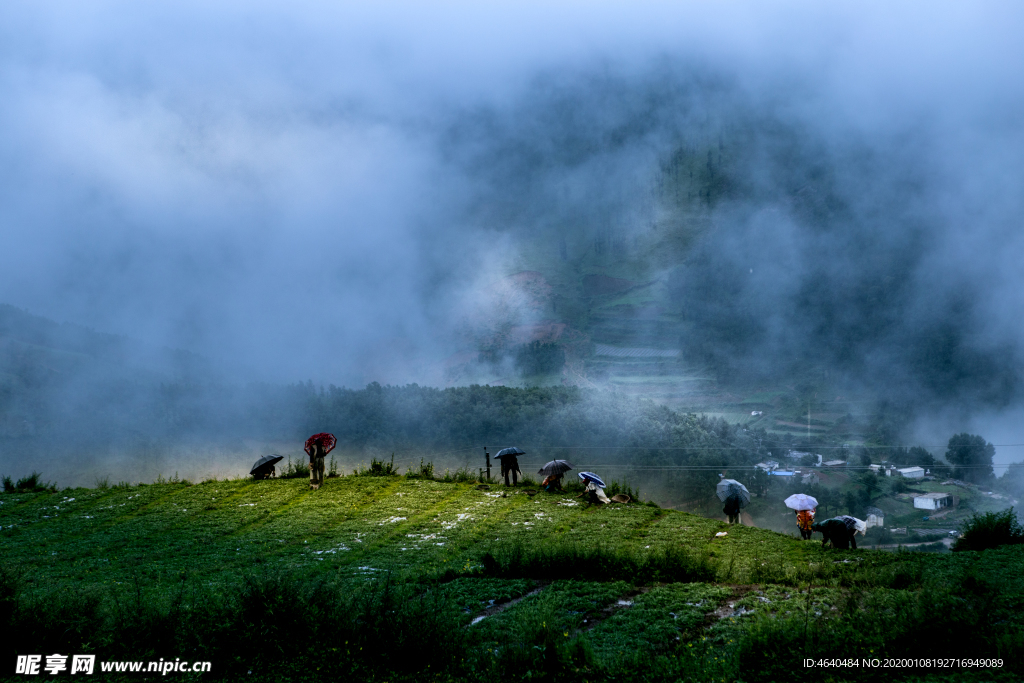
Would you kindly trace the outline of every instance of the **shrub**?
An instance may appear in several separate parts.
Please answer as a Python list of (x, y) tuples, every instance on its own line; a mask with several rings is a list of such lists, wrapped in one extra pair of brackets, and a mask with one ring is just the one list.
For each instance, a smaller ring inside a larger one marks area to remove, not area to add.
[(4, 493), (48, 492), (57, 492), (56, 484), (40, 481), (41, 474), (37, 472), (33, 472), (28, 476), (20, 479), (15, 482), (8, 476), (2, 477), (2, 485)]
[(866, 536), (866, 540), (872, 544), (877, 545), (894, 543), (894, 536), (890, 530), (880, 526), (876, 526), (867, 530)]
[(397, 467), (394, 464), (394, 453), (392, 453), (390, 461), (378, 460), (372, 457), (370, 466), (367, 468), (359, 468), (354, 471), (355, 476), (373, 476), (377, 477), (390, 476), (394, 476), (399, 474)]
[(538, 481), (531, 474), (527, 474), (518, 479), (518, 485), (532, 487), (536, 487), (540, 485)]
[(290, 456), (287, 461), (281, 466), (276, 477), (285, 479), (298, 478), (307, 478), (309, 475), (308, 463), (300, 459), (293, 463)]
[(952, 550), (957, 551), (973, 550), (979, 551), (998, 547), (1002, 545), (1019, 544), (1024, 543), (1024, 530), (1019, 523), (1012, 507), (1000, 512), (990, 512), (982, 514), (973, 514), (961, 527), (962, 534), (954, 544)]
[(421, 458), (418, 469), (409, 468), (405, 476), (409, 479), (419, 479), (419, 478), (431, 480), (435, 478), (434, 471), (434, 466), (432, 461), (424, 463), (424, 460)]
[[(414, 585), (396, 586), (388, 577), (357, 586), (283, 574), (249, 575), (238, 586), (216, 596), (194, 587), (188, 589), (185, 578), (169, 597), (157, 598), (139, 581), (110, 593), (60, 590), (29, 598), (20, 592), (17, 577), (0, 566), (0, 625), (6, 637), (0, 641), (0, 657), (6, 659), (25, 651), (67, 652), (86, 651), (108, 659), (188, 656), (192, 659), (213, 661), (223, 680), (240, 680), (258, 667), (265, 680), (391, 680), (394, 673), (410, 676), (422, 670), (459, 673), (467, 656), (466, 632), (446, 591)], [(316, 660), (318, 673), (310, 679), (306, 666)]]
[[(820, 599), (813, 590), (796, 598), (792, 616), (757, 615), (739, 636), (736, 651), (737, 663), (746, 681), (822, 681), (821, 672), (793, 667), (798, 658), (829, 658), (840, 647), (850, 659), (900, 657), (917, 658), (944, 657), (1003, 658), (1008, 668), (1015, 667), (1024, 642), (1020, 625), (1006, 621), (1013, 609), (1001, 601), (993, 587), (966, 575), (956, 593), (945, 590), (851, 592), (831, 610), (822, 610), (815, 600)], [(870, 668), (852, 669), (844, 670), (841, 680), (880, 680), (879, 672)], [(904, 675), (935, 673), (932, 669), (907, 670)], [(1016, 680), (1017, 676), (1008, 676), (1007, 680)]]
[(528, 376), (557, 373), (565, 366), (565, 352), (557, 343), (543, 343), (539, 341), (535, 341), (517, 348), (515, 354), (515, 367), (521, 376)]
[(606, 489), (605, 493), (610, 497), (620, 494), (626, 494), (631, 500), (631, 502), (641, 502), (639, 489), (635, 490), (625, 481), (620, 484), (618, 481), (613, 480)]
[(463, 467), (458, 469), (453, 473), (446, 469), (444, 475), (441, 477), (441, 481), (448, 483), (475, 483), (477, 480), (477, 475), (473, 473), (467, 468)]

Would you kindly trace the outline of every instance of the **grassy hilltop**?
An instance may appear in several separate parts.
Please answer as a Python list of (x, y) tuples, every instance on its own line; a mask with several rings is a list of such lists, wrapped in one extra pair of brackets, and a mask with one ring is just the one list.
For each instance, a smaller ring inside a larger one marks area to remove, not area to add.
[[(947, 680), (1018, 680), (1021, 674), (1024, 547), (948, 554), (822, 551), (820, 544), (647, 505), (592, 507), (569, 495), (479, 489), (476, 482), (393, 476), (344, 476), (313, 492), (303, 479), (186, 482), (0, 495), (3, 582), (0, 605), (6, 663), (23, 653), (96, 653), (98, 660), (210, 659), (214, 669), (202, 679), (293, 680), (521, 680), (875, 680), (878, 669), (803, 669), (802, 658), (1002, 657), (1002, 669), (946, 669)], [(890, 679), (927, 676), (927, 669), (886, 671)]]

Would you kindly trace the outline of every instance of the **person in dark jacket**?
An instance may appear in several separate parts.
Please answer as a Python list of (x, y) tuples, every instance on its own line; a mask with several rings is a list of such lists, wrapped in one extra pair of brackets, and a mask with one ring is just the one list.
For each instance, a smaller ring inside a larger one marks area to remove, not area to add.
[(275, 465), (271, 463), (268, 463), (263, 465), (252, 473), (253, 478), (257, 480), (264, 480), (276, 476), (276, 469)]
[[(501, 457), (501, 471), (506, 486), (517, 486), (518, 474), (521, 474), (518, 463), (517, 456), (512, 454), (508, 454)], [(509, 477), (511, 473), (511, 485), (509, 482)]]
[(731, 496), (725, 501), (725, 505), (723, 511), (728, 517), (728, 523), (733, 524), (740, 523), (740, 514), (741, 502), (738, 496)]
[(848, 549), (852, 546), (855, 551), (857, 548), (854, 536), (856, 529), (851, 529), (844, 520), (837, 518), (833, 518), (812, 525), (811, 530), (823, 534), (822, 547), (830, 543), (834, 549)]

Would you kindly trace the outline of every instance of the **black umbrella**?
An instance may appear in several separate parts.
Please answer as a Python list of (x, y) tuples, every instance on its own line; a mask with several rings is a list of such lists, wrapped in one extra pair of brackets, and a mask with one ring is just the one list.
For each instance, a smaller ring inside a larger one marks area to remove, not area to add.
[(553, 460), (544, 465), (538, 472), (538, 474), (548, 476), (552, 475), (556, 476), (560, 476), (573, 468), (570, 462), (563, 460)]
[(249, 474), (255, 474), (259, 470), (264, 468), (269, 469), (270, 466), (274, 465), (279, 461), (283, 460), (284, 456), (274, 454), (261, 457), (253, 466)]
[(500, 450), (494, 457), (500, 459), (506, 456), (512, 456), (514, 457), (525, 453), (526, 452), (516, 447), (511, 447)]

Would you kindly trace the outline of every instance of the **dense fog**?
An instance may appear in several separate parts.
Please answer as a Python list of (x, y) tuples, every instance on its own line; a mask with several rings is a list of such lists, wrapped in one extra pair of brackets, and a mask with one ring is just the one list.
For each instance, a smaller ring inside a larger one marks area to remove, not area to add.
[[(301, 383), (357, 387), (370, 383), (445, 386), (451, 358), (476, 353), (489, 333), (542, 318), (506, 277), (530, 266), (533, 251), (563, 248), (570, 258), (580, 244), (609, 233), (627, 245), (684, 224), (701, 226), (685, 249), (650, 264), (688, 325), (678, 342), (686, 359), (714, 367), (723, 379), (799, 380), (808, 368), (827, 368), (831, 385), (913, 404), (917, 437), (983, 428), (995, 443), (1017, 444), (1024, 347), (1020, 186), (1024, 180), (1022, 10), (1007, 5), (850, 6), (729, 4), (397, 5), (371, 9), (302, 2), (283, 10), (261, 4), (10, 4), (0, 10), (0, 242), (0, 299), (4, 312), (4, 458), (14, 472), (28, 469), (42, 447), (50, 463), (66, 456), (31, 442), (62, 430), (96, 452), (75, 465), (102, 461), (110, 453), (95, 443), (189, 442), (164, 408), (172, 404), (207, 421), (192, 435), (202, 444), (223, 427), (231, 450), (257, 402), (264, 410)], [(241, 451), (258, 453), (306, 428), (301, 416), (284, 410), (276, 426)], [(117, 470), (135, 468), (130, 446), (117, 446)], [(161, 457), (134, 480), (172, 469)]]

